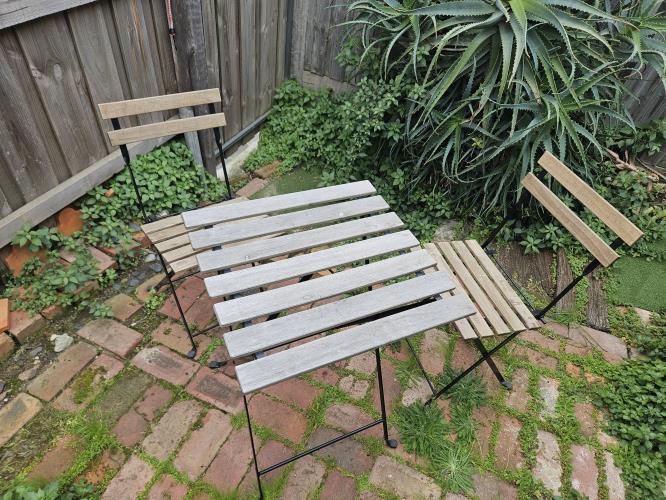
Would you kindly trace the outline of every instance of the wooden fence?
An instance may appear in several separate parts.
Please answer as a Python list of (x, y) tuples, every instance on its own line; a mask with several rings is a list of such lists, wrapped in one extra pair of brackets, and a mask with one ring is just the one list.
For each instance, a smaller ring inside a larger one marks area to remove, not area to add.
[[(110, 124), (99, 117), (97, 103), (149, 96), (197, 88), (220, 87), (228, 125), (223, 131), (227, 140), (269, 112), (275, 87), (289, 74), (298, 78), (319, 76), (340, 79), (343, 72), (333, 60), (338, 48), (331, 26), (343, 18), (344, 7), (329, 7), (339, 2), (332, 0), (173, 0), (175, 17), (185, 3), (194, 3), (198, 9), (194, 21), (203, 32), (202, 54), (205, 59), (204, 77), (183, 85), (179, 70), (178, 37), (192, 27), (179, 24), (183, 20), (175, 18), (176, 49), (172, 48), (164, 0), (6, 0), (0, 3), (0, 193), (0, 248), (8, 242), (23, 222), (39, 223), (121, 169), (122, 163), (104, 135)], [(141, 118), (141, 124), (161, 119), (161, 114)]]

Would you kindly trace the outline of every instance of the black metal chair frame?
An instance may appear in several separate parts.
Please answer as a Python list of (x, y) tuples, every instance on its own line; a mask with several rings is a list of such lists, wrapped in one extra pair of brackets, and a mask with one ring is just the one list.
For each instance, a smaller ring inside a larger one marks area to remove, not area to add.
[[(188, 322), (180, 300), (177, 294), (175, 284), (197, 273), (193, 272), (174, 278), (175, 274), (169, 267), (162, 254), (153, 243), (153, 249), (157, 255), (165, 274), (165, 280), (167, 281), (189, 339), (191, 344), (191, 349), (186, 356), (191, 359), (195, 357), (197, 352), (197, 348), (194, 337), (215, 328), (215, 326), (194, 333)], [(131, 165), (131, 158), (126, 144), (121, 144), (119, 147), (127, 169), (128, 169), (133, 187), (135, 192), (137, 205), (145, 225), (145, 223), (153, 222), (182, 213), (186, 211), (198, 209), (202, 207), (197, 207), (181, 212), (173, 213), (159, 217), (154, 217), (147, 213), (142, 198), (141, 192)], [(222, 167), (224, 176), (224, 180), (227, 192), (223, 199), (210, 203), (212, 204), (227, 200), (232, 199), (233, 195), (226, 165), (221, 139), (220, 127), (214, 127), (212, 128)], [(122, 128), (118, 118), (111, 118), (112, 124), (114, 130), (119, 130)], [(213, 103), (208, 103), (208, 114), (215, 114), (215, 108)]]

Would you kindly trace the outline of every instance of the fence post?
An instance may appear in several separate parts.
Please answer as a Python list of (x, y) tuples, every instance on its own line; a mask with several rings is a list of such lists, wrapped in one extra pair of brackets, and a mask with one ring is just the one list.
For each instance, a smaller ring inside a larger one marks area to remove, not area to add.
[(291, 15), (286, 21), (291, 24), (289, 40), (288, 38), (286, 45), (289, 51), (287, 56), (289, 77), (302, 81), (304, 68), (306, 29), (310, 0), (290, 0)]

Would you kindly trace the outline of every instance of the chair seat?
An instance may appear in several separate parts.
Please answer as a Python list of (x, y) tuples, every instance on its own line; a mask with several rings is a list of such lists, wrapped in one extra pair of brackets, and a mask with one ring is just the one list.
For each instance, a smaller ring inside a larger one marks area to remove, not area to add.
[(525, 305), (500, 271), (475, 239), (462, 241), (437, 242), (424, 245), (436, 261), (438, 269), (448, 272), (456, 282), (456, 288), (452, 294), (467, 294), (472, 300), (477, 310), (477, 314), (465, 319), (460, 320), (455, 323), (463, 337), (467, 339), (500, 335), (540, 327), (540, 323)]

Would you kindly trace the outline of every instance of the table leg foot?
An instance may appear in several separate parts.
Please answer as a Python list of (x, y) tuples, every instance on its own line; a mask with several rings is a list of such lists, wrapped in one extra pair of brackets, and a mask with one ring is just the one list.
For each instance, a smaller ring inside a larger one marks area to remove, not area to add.
[(390, 439), (386, 440), (386, 445), (390, 448), (394, 449), (398, 447), (398, 441), (394, 439)]
[(225, 363), (227, 362), (214, 360), (215, 361), (211, 361), (208, 363), (208, 367), (211, 369), (217, 369), (225, 365)]
[(193, 348), (186, 354), (186, 357), (189, 359), (194, 359), (195, 355), (196, 357), (197, 349)]
[(501, 382), (501, 385), (507, 390), (512, 390), (512, 384), (510, 381), (506, 380), (505, 380)]

